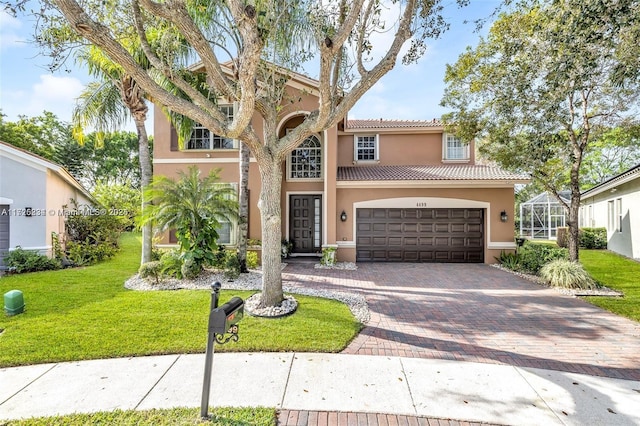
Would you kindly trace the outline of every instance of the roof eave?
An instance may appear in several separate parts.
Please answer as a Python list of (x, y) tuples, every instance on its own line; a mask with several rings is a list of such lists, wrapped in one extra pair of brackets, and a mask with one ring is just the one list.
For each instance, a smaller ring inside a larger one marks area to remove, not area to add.
[(640, 177), (640, 164), (635, 166), (616, 176), (581, 193), (582, 198), (586, 197), (590, 197), (594, 196), (618, 186), (636, 179)]

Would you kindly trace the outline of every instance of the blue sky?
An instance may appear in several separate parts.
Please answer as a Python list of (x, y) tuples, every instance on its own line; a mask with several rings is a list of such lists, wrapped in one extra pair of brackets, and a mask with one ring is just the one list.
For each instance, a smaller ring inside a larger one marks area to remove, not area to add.
[[(452, 26), (440, 39), (430, 41), (426, 55), (416, 64), (405, 66), (399, 61), (397, 66), (367, 93), (350, 112), (349, 118), (365, 118), (405, 119), (409, 120), (438, 118), (447, 111), (439, 106), (444, 88), (443, 80), (446, 64), (455, 62), (459, 54), (469, 45), (476, 45), (479, 36), (473, 23), (463, 22), (488, 17), (499, 3), (495, 0), (471, 0), (472, 6), (459, 9), (453, 0), (445, 0), (445, 16)], [(83, 69), (74, 69), (70, 72), (60, 71), (51, 74), (47, 67), (47, 58), (39, 55), (37, 48), (27, 42), (33, 38), (33, 21), (27, 17), (12, 18), (1, 10), (0, 15), (0, 108), (10, 121), (16, 120), (18, 115), (37, 116), (45, 110), (53, 112), (63, 121), (68, 121), (76, 98), (90, 79)], [(480, 33), (486, 33), (488, 25)], [(147, 129), (152, 130), (151, 121)]]

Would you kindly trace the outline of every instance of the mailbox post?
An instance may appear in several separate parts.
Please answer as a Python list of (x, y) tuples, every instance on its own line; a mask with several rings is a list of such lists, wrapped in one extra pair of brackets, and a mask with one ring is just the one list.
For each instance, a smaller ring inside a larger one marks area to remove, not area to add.
[[(201, 404), (201, 417), (204, 419), (209, 417), (208, 409), (212, 370), (212, 363), (215, 347), (215, 343), (224, 344), (232, 340), (238, 342), (238, 327), (237, 323), (243, 318), (244, 310), (244, 303), (242, 299), (238, 297), (234, 297), (222, 306), (218, 308), (219, 296), (221, 286), (221, 282), (215, 282), (212, 287), (210, 310), (208, 325), (208, 337), (206, 349), (204, 377)], [(229, 336), (225, 338), (225, 334), (229, 334)]]

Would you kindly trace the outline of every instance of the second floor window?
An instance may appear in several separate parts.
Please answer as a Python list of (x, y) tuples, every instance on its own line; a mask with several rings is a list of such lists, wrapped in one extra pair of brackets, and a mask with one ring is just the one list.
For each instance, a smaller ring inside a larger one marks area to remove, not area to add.
[(355, 147), (355, 161), (376, 161), (379, 159), (378, 154), (378, 140), (376, 135), (369, 135), (365, 136), (356, 136)]
[(319, 138), (315, 135), (311, 135), (306, 139), (294, 150), (290, 153), (289, 170), (289, 179), (320, 179), (322, 176), (322, 150)]
[(447, 134), (445, 135), (444, 158), (446, 160), (469, 160), (469, 145), (464, 143), (458, 138), (453, 135)]
[[(186, 143), (186, 149), (190, 150), (203, 149), (201, 150), (224, 149), (233, 149), (237, 147), (233, 139), (223, 137), (215, 134), (199, 124), (196, 124), (193, 129), (190, 140)], [(234, 116), (233, 105), (223, 105), (218, 108), (226, 115), (228, 121), (232, 121)]]

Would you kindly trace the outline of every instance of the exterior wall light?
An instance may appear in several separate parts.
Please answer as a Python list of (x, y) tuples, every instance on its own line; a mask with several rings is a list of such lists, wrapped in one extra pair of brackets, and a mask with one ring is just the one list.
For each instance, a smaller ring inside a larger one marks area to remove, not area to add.
[(342, 222), (345, 222), (347, 219), (347, 215), (345, 211), (343, 210), (341, 213), (340, 218)]
[(500, 214), (500, 220), (503, 222), (507, 222), (508, 220), (508, 216), (505, 210), (502, 210)]

